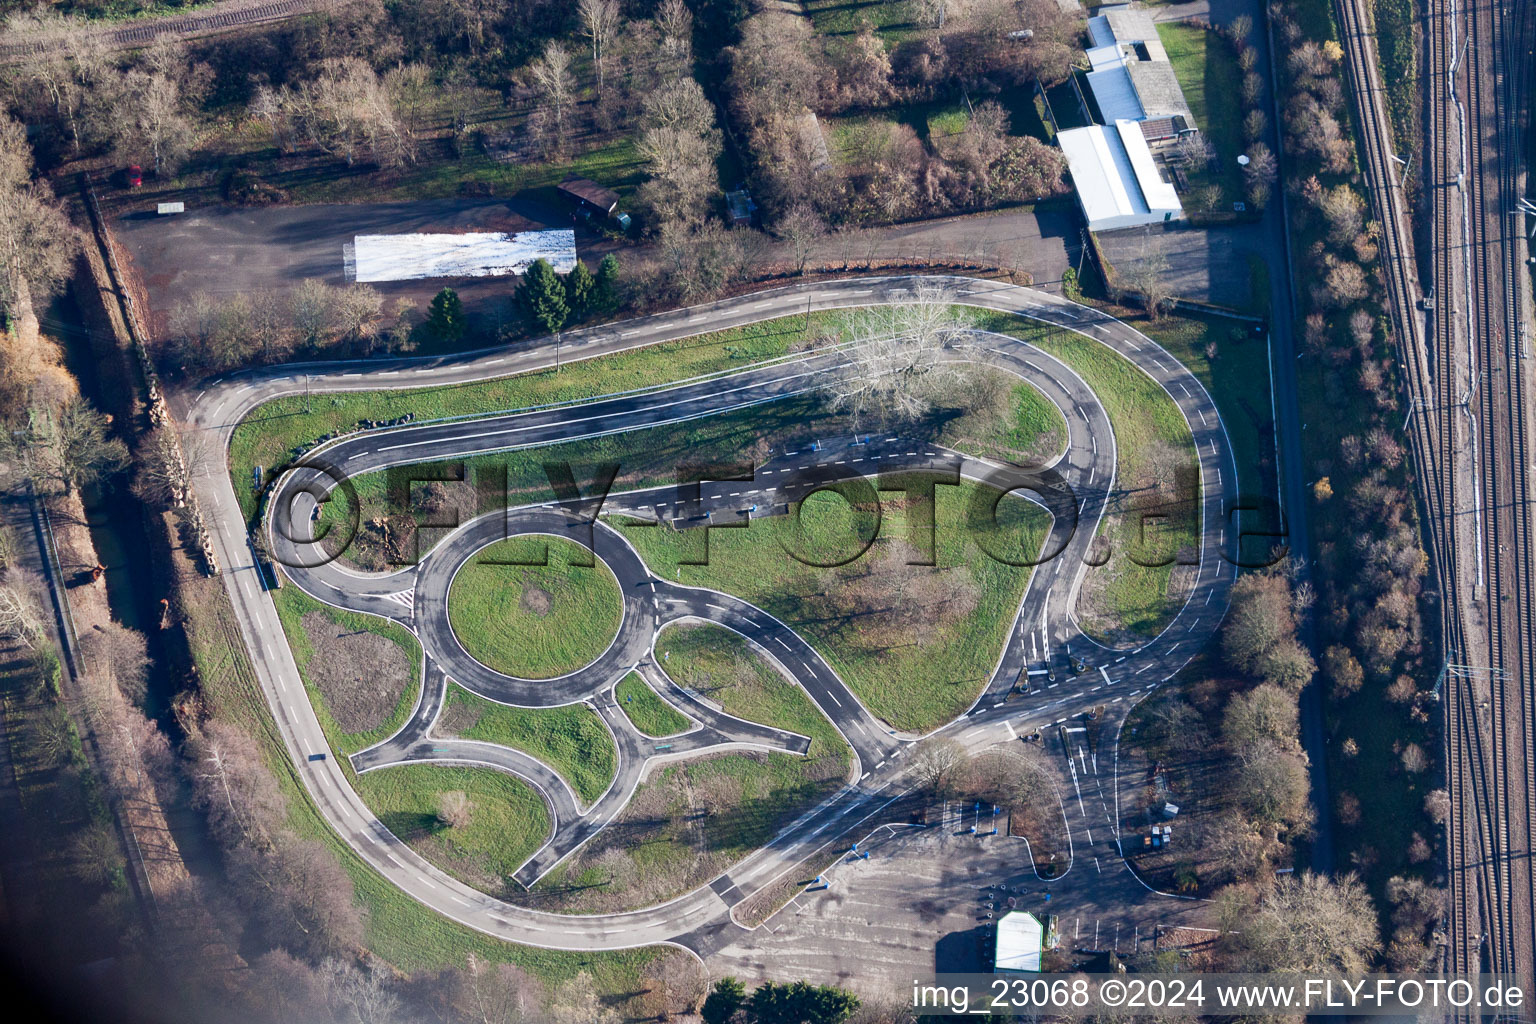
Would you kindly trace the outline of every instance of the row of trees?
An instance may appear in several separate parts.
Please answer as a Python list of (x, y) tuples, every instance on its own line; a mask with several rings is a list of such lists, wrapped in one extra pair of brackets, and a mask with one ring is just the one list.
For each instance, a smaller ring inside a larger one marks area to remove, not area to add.
[(380, 350), (395, 353), (409, 351), (414, 345), (413, 335), (420, 319), (413, 299), (396, 299), (386, 312), (383, 296), (368, 284), (334, 286), (317, 279), (306, 279), (287, 293), (255, 292), (216, 296), (199, 291), (171, 309), (166, 325), (163, 354), (178, 366), (197, 374), (211, 374), (258, 362), (282, 361), (298, 352), (367, 355)]
[(619, 267), (618, 258), (611, 253), (602, 258), (596, 276), (579, 260), (574, 268), (565, 275), (559, 275), (547, 260), (537, 259), (525, 273), (513, 300), (535, 329), (547, 334), (554, 334), (598, 311), (610, 309), (617, 298)]
[[(1421, 687), (1429, 671), (1420, 607), (1428, 559), (1420, 544), (1404, 451), (1390, 325), (1382, 313), (1377, 229), (1356, 179), (1356, 156), (1339, 69), (1343, 51), (1333, 39), (1308, 39), (1295, 13), (1284, 3), (1271, 8), (1275, 34), (1288, 50), (1282, 70), (1287, 89), (1282, 116), (1289, 158), (1286, 187), (1297, 200), (1291, 207), (1306, 273), (1314, 283), (1304, 297), (1303, 341), (1311, 372), (1321, 379), (1322, 400), (1350, 426), (1309, 454), (1317, 477), (1312, 495), (1319, 504), (1341, 506), (1317, 520), (1316, 571), (1321, 668), (1343, 729), (1331, 747), (1337, 791), (1336, 813), (1350, 860), (1385, 898), (1381, 915), (1393, 929), (1383, 955), (1395, 970), (1419, 969), (1428, 963), (1443, 894), (1423, 877), (1434, 859), (1433, 841), (1448, 810), (1443, 790), (1428, 791), (1422, 819), (1401, 812), (1404, 801), (1366, 798), (1364, 788), (1380, 786), (1384, 771), (1393, 788), (1422, 793), (1435, 767), (1427, 692)], [(1361, 727), (1392, 738), (1384, 743), (1354, 732), (1359, 718), (1391, 717), (1392, 723)]]

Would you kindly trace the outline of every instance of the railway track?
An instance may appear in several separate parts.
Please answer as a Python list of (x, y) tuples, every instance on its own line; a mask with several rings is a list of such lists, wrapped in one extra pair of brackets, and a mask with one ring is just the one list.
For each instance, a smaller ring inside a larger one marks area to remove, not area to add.
[(1445, 88), (1430, 92), (1437, 140), (1434, 211), (1437, 312), (1436, 344), (1449, 358), (1457, 355), (1458, 331), (1464, 334), (1470, 404), (1475, 516), (1461, 549), (1471, 548), (1473, 579), (1456, 579), (1457, 602), (1471, 614), (1459, 624), (1457, 650), (1479, 667), (1446, 680), (1457, 692), (1446, 704), (1448, 771), (1453, 786), (1451, 966), (1460, 970), (1484, 969), (1531, 979), (1536, 937), (1536, 885), (1531, 868), (1536, 723), (1530, 687), (1536, 676), (1536, 556), (1530, 517), (1529, 383), (1520, 327), (1517, 256), (1509, 237), (1519, 141), (1511, 88), (1512, 46), (1525, 26), (1526, 13), (1489, 0), (1442, 0), (1432, 11), (1428, 45)]
[[(108, 49), (129, 49), (146, 45), (159, 36), (169, 34), (184, 38), (210, 34), (284, 20), (326, 6), (326, 0), (273, 0), (258, 6), (233, 7), (229, 9), (145, 19), (120, 27), (103, 26), (91, 30)], [(46, 42), (27, 45), (15, 44), (0, 46), (0, 64), (21, 62), (50, 48)]]
[(1451, 897), (1451, 934), (1444, 965), (1455, 972), (1495, 971), (1530, 978), (1536, 932), (1536, 890), (1530, 869), (1536, 718), (1530, 683), (1536, 676), (1536, 552), (1531, 529), (1528, 394), (1517, 285), (1521, 263), (1507, 231), (1517, 178), (1518, 118), (1532, 16), (1528, 4), (1481, 0), (1429, 0), (1424, 21), (1425, 102), (1428, 112), (1423, 178), (1430, 200), (1429, 246), (1432, 302), (1422, 324), (1413, 305), (1419, 293), (1412, 238), (1393, 153), (1366, 0), (1336, 0), (1375, 213), (1382, 230), (1382, 267), (1402, 358), (1409, 408), (1405, 423), (1417, 465), (1431, 561), (1442, 586), (1442, 640), (1448, 661), (1480, 667), (1447, 671), (1443, 690), (1447, 783), (1454, 802), (1447, 843)]

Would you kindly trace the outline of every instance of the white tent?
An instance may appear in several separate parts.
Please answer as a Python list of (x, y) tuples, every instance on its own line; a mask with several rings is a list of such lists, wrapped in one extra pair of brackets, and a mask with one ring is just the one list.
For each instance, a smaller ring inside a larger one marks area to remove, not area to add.
[(565, 273), (575, 268), (576, 256), (574, 232), (571, 228), (540, 231), (450, 234), (430, 233), (355, 236), (353, 251), (344, 255), (352, 278), (363, 283), (419, 279), (520, 275), (539, 257), (548, 260), (557, 272)]
[(1042, 923), (1030, 912), (1014, 910), (999, 919), (996, 930), (995, 971), (1040, 972), (1044, 933)]

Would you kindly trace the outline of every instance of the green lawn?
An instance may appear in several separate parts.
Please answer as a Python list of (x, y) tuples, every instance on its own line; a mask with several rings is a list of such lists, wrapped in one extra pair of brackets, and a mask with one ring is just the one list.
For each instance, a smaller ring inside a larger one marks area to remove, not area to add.
[(918, 35), (921, 29), (915, 20), (918, 16), (910, 0), (806, 0), (802, 5), (816, 33), (828, 37), (854, 36), (864, 23), (869, 23), (886, 43), (888, 49), (903, 40)]
[(660, 697), (636, 672), (630, 672), (615, 688), (615, 699), (626, 715), (639, 731), (648, 736), (659, 738), (677, 734), (689, 728), (690, 720)]
[(607, 789), (616, 773), (617, 755), (614, 742), (598, 715), (585, 705), (577, 704), (551, 708), (516, 708), (486, 700), (452, 684), (438, 726), (441, 731), (467, 739), (496, 743), (536, 756), (564, 777), (584, 803), (594, 803)]
[(449, 698), (438, 721), (438, 729), (458, 737), (506, 746), (534, 756), (564, 776), (583, 803), (592, 803), (604, 794), (617, 771), (619, 757), (601, 717), (586, 705), (565, 705), (560, 708), (512, 708), (475, 695), (460, 686), (449, 685)]
[(762, 658), (739, 634), (716, 625), (687, 623), (668, 626), (658, 637), (655, 648), (663, 668), (677, 684), (707, 696), (735, 717), (797, 732), (812, 739), (806, 756), (814, 761), (824, 759), (830, 762), (822, 771), (830, 775), (847, 771), (849, 750), (840, 734), (805, 692)]
[[(1238, 469), (1240, 489), (1246, 493), (1276, 495), (1276, 486), (1268, 345), (1264, 336), (1255, 336), (1245, 325), (1226, 322), (1214, 318), (1168, 317), (1156, 322), (1144, 321), (1135, 325), (1191, 370), (1211, 394), (1221, 414)], [(1216, 346), (1214, 358), (1207, 352), (1210, 345)]]
[(623, 813), (602, 833), (537, 884), (528, 900), (543, 909), (583, 912), (618, 911), (658, 903), (696, 887), (762, 845), (788, 823), (846, 782), (851, 752), (836, 731), (800, 688), (788, 681), (737, 634), (717, 626), (682, 624), (666, 628), (657, 647), (666, 671), (682, 685), (699, 688), (731, 714), (807, 734), (813, 741), (805, 757), (781, 753), (723, 755), (657, 767), (638, 789)]
[[(368, 391), (282, 397), (260, 405), (237, 426), (230, 443), (229, 464), (236, 491), (248, 516), (256, 510), (251, 488), (253, 466), (279, 467), (312, 447), (321, 436), (354, 430), (361, 420), (392, 421), (409, 412), (418, 421), (469, 415), (484, 415), (558, 403), (579, 401), (613, 393), (648, 389), (691, 378), (728, 371), (783, 356), (805, 336), (805, 317), (785, 318), (711, 332), (602, 357), (564, 364), (560, 372), (537, 371), (456, 386)], [(813, 329), (830, 329), (843, 320), (843, 314), (832, 313), (812, 316)]]
[[(422, 654), (419, 643), (409, 631), (395, 623), (373, 616), (341, 610), (317, 601), (293, 584), (271, 592), (274, 603), (312, 705), (332, 747), (342, 754), (354, 753), (390, 737), (403, 726), (415, 707), (420, 693), (420, 669)], [(311, 678), (310, 663), (317, 653), (301, 621), (310, 612), (317, 612), (336, 624), (355, 631), (364, 631), (381, 636), (398, 645), (409, 660), (411, 681), (381, 724), (367, 731), (348, 733), (335, 721), (320, 689)]]
[[(541, 796), (523, 780), (489, 768), (418, 764), (387, 767), (357, 776), (354, 786), (382, 823), (427, 860), (463, 882), (492, 895), (501, 895), (508, 884), (508, 877), (545, 841), (551, 829), (547, 808)], [(452, 828), (438, 819), (440, 796), (450, 792), (463, 792), (469, 800), (468, 822)]]
[[(524, 679), (546, 679), (565, 675), (592, 662), (606, 650), (617, 634), (623, 615), (623, 602), (617, 581), (608, 566), (576, 543), (559, 537), (511, 538), (485, 548), (459, 570), (448, 591), (448, 616), (456, 637), (470, 655), (494, 670)], [(548, 565), (507, 564), (538, 560), (546, 546)]]
[[(1242, 198), (1242, 184), (1236, 158), (1243, 150), (1241, 91), (1242, 74), (1231, 45), (1212, 30), (1184, 23), (1166, 22), (1157, 24), (1158, 33), (1174, 69), (1175, 74), (1199, 129), (1217, 149), (1220, 170), (1211, 180), (1222, 187), (1226, 204)], [(1205, 182), (1205, 174), (1190, 175), (1192, 189)]]
[[(1198, 482), (1194, 494), (1173, 493), (1174, 469), (1196, 467), (1191, 430), (1168, 393), (1126, 359), (1095, 340), (1002, 314), (980, 311), (976, 314), (982, 326), (1031, 342), (1071, 366), (1098, 395), (1113, 425), (1118, 459), (1115, 494), (1101, 534), (1111, 546), (1110, 560), (1102, 567), (1089, 570), (1078, 615), (1086, 631), (1104, 638), (1143, 639), (1159, 632), (1176, 613), (1178, 602), (1168, 597), (1173, 566), (1138, 564), (1155, 561), (1192, 551), (1199, 539)], [(1146, 537), (1142, 536), (1143, 514), (1168, 517), (1151, 521)]]
[[(853, 555), (873, 524), (873, 512), (854, 509), (839, 495), (823, 491), (802, 504), (798, 531), (794, 517), (756, 519), (749, 528), (710, 530), (708, 565), (682, 565), (680, 561), (697, 556), (698, 533), (658, 527), (630, 527), (625, 534), (659, 576), (730, 592), (754, 602), (801, 633), (875, 713), (899, 729), (926, 731), (953, 718), (971, 704), (991, 674), (1031, 570), (989, 558), (968, 529), (968, 506), (976, 485), (937, 486), (934, 511), (936, 567), (908, 565), (907, 501), (901, 492), (883, 492), (884, 515), (873, 547), (853, 561), (836, 568), (817, 568), (787, 554), (792, 549), (820, 564)], [(999, 531), (983, 531), (987, 543), (1003, 545), (1015, 560), (1038, 554), (1049, 518), (1038, 506), (1011, 495), (999, 504)]]

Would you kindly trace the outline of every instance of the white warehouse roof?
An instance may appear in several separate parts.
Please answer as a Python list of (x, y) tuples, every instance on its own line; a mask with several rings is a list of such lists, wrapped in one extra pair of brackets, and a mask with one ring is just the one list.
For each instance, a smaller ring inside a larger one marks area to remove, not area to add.
[(1043, 928), (1039, 920), (1028, 912), (1015, 910), (1004, 915), (998, 920), (997, 928), (994, 967), (996, 971), (1016, 971), (1039, 972), (1041, 968), (1041, 957), (1043, 945)]
[(1077, 195), (1091, 230), (1108, 230), (1181, 218), (1183, 212), (1174, 187), (1162, 179), (1138, 122), (1120, 119), (1113, 127), (1097, 125), (1060, 132), (1056, 138), (1068, 162)]

